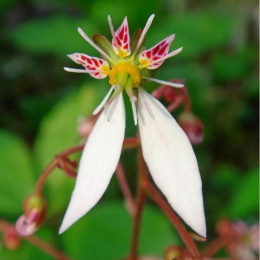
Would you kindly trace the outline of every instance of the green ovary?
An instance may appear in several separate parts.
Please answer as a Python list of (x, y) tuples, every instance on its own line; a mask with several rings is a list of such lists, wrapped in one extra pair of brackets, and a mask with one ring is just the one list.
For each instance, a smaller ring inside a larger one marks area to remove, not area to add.
[(110, 85), (120, 84), (118, 85), (123, 86), (129, 81), (129, 80), (134, 83), (132, 87), (138, 88), (140, 84), (141, 78), (140, 71), (137, 66), (130, 62), (126, 62), (128, 61), (124, 62), (119, 62), (110, 70), (109, 75), (109, 81)]

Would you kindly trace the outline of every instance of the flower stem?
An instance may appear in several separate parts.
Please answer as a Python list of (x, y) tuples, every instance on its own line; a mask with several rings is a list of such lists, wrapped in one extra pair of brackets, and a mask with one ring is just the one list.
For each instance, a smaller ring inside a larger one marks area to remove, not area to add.
[(187, 89), (185, 85), (180, 91), (182, 95), (184, 98), (184, 108), (185, 112), (191, 112), (192, 108), (191, 110), (191, 100)]
[(155, 189), (150, 181), (146, 181), (145, 186), (147, 192), (157, 204), (164, 212), (168, 217), (178, 232), (180, 236), (190, 252), (193, 258), (191, 259), (201, 259), (201, 256), (199, 251), (196, 245), (189, 235), (185, 228), (177, 216), (167, 203), (162, 197), (159, 192)]
[(146, 196), (143, 183), (144, 184), (147, 178), (147, 171), (145, 163), (143, 157), (141, 148), (139, 145), (138, 150), (138, 179), (137, 195), (136, 204), (137, 204), (134, 219), (134, 223), (132, 239), (130, 257), (127, 259), (132, 260), (137, 260), (138, 254), (138, 248), (140, 229), (142, 213), (144, 208)]
[(185, 100), (183, 96), (177, 96), (175, 100), (167, 107), (167, 110), (170, 112), (172, 112), (178, 108), (184, 101)]
[(217, 238), (209, 244), (206, 248), (202, 253), (202, 254), (204, 258), (208, 258), (213, 256), (222, 248), (232, 241), (233, 237), (231, 238)]
[(118, 165), (116, 169), (116, 175), (120, 186), (123, 194), (125, 198), (126, 202), (126, 206), (131, 216), (135, 216), (136, 208), (136, 203), (134, 199), (128, 184), (121, 162), (119, 161)]
[[(62, 260), (69, 260), (71, 259), (62, 252), (49, 243), (36, 236), (32, 235), (32, 236), (25, 237), (23, 236), (19, 236), (19, 238), (29, 242), (43, 251), (47, 254), (51, 256), (55, 259)], [(10, 223), (4, 220), (0, 219), (0, 232), (4, 232), (7, 228), (12, 227), (14, 228), (14, 226)]]
[(35, 187), (34, 194), (39, 195), (41, 195), (46, 180), (55, 168), (59, 166), (60, 162), (61, 161), (62, 161), (68, 156), (77, 152), (82, 151), (84, 145), (80, 145), (73, 147), (66, 150), (62, 152), (55, 156), (55, 157), (51, 162), (45, 169), (40, 176), (37, 182)]

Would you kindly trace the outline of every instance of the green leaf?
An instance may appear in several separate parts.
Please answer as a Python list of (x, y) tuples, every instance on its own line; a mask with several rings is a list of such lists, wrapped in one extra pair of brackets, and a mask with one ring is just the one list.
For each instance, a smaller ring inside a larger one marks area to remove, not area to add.
[[(132, 232), (133, 221), (124, 208), (123, 204), (118, 202), (111, 202), (109, 203), (102, 203), (96, 207), (61, 236), (65, 247), (70, 255), (77, 259), (104, 259), (108, 260), (121, 259), (127, 256), (129, 252)], [(143, 216), (142, 223), (140, 247), (140, 253), (143, 255), (151, 255), (162, 256), (165, 248), (169, 245), (174, 244), (178, 244), (179, 242), (169, 222), (162, 213), (147, 205)]]
[(87, 34), (92, 34), (97, 31), (96, 26), (92, 23), (84, 19), (72, 19), (71, 17), (63, 16), (53, 16), (48, 18), (34, 19), (30, 20), (14, 30), (12, 33), (12, 37), (15, 44), (21, 49), (31, 53), (43, 54), (50, 53), (56, 55), (60, 55), (64, 56), (70, 53), (75, 52), (81, 52), (95, 55), (97, 52), (81, 37), (77, 31), (77, 27), (80, 26), (83, 30), (87, 28)]
[[(81, 116), (87, 116), (91, 115), (94, 109), (101, 101), (104, 97), (107, 87), (104, 87), (103, 84), (96, 81), (95, 83), (91, 83), (83, 86), (80, 90), (69, 96), (56, 105), (42, 122), (39, 133), (36, 140), (35, 149), (36, 160), (40, 171), (41, 171), (49, 164), (56, 154), (57, 154), (68, 148), (78, 145), (81, 139), (77, 131), (78, 118)], [(47, 181), (47, 186), (51, 200), (49, 204), (49, 213), (57, 212), (59, 210), (65, 210), (68, 203), (72, 188), (74, 184), (74, 180), (72, 180), (59, 170), (57, 170), (51, 174)]]
[(214, 77), (217, 82), (225, 82), (234, 81), (236, 82), (241, 80), (247, 77), (249, 73), (253, 70), (256, 54), (254, 50), (254, 49), (247, 48), (237, 53), (216, 53), (213, 58), (212, 63), (213, 73)]
[(241, 177), (233, 187), (233, 194), (224, 211), (230, 218), (237, 218), (246, 217), (252, 214), (258, 214), (259, 208), (259, 173), (258, 169), (254, 169), (249, 171), (245, 176)]
[(176, 35), (172, 48), (173, 49), (183, 46), (183, 51), (176, 57), (185, 58), (194, 58), (207, 52), (215, 49), (221, 47), (229, 41), (239, 20), (237, 16), (228, 14), (229, 15), (222, 14), (218, 12), (201, 10), (195, 12), (183, 13), (179, 15), (167, 16), (166, 19), (161, 21), (159, 26), (153, 26), (150, 30), (149, 38), (147, 36), (147, 43), (146, 47), (149, 48), (164, 38), (171, 34), (175, 33)]
[(10, 133), (2, 131), (0, 131), (0, 198), (0, 203), (1, 215), (17, 215), (22, 213), (22, 203), (24, 198), (29, 195), (33, 191), (34, 185), (35, 180), (31, 163), (31, 156), (26, 145), (22, 140)]

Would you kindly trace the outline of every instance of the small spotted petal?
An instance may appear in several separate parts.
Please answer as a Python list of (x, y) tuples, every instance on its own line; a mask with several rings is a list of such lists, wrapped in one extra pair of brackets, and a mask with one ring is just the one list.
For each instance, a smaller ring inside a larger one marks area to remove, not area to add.
[(75, 62), (85, 67), (86, 71), (93, 77), (99, 79), (105, 78), (108, 74), (109, 70), (109, 64), (104, 60), (100, 58), (92, 57), (85, 54), (79, 53), (74, 53), (67, 56)]
[(131, 51), (130, 50), (130, 42), (129, 29), (128, 24), (127, 17), (125, 17), (121, 25), (115, 33), (115, 35), (112, 40), (112, 44), (113, 48), (117, 55), (118, 55), (123, 58), (130, 55)]
[[(150, 49), (142, 52), (139, 56), (139, 61), (141, 66), (145, 67), (148, 69), (155, 69), (157, 68), (163, 63), (164, 59), (161, 59), (167, 55), (171, 44), (174, 39), (175, 35), (174, 34), (166, 38)], [(156, 60), (159, 60), (160, 58), (160, 61), (156, 62)]]

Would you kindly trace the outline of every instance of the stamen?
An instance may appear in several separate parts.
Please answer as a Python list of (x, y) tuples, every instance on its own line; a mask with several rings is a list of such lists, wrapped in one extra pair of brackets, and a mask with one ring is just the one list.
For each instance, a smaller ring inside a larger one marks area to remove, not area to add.
[(111, 34), (114, 40), (115, 38), (115, 33), (114, 28), (112, 22), (111, 16), (109, 14), (107, 19), (108, 19), (109, 26), (111, 33)]
[[(143, 102), (148, 113), (152, 119), (155, 119), (155, 117), (149, 105), (146, 100), (144, 95), (142, 95), (142, 98), (141, 98)], [(145, 91), (141, 88), (141, 86), (139, 91)]]
[(122, 91), (124, 87), (125, 86), (121, 87), (117, 84), (113, 85), (113, 86), (115, 89), (115, 91), (112, 96), (109, 100), (104, 106), (105, 107), (106, 107), (112, 104), (112, 103)]
[(94, 110), (93, 115), (95, 115), (99, 113), (99, 112), (104, 106), (111, 94), (114, 88), (114, 86), (112, 86), (109, 91), (105, 97), (96, 109)]
[(118, 90), (120, 87), (120, 85), (116, 84), (112, 86), (114, 89), (114, 90)]
[(114, 65), (115, 61), (114, 61), (99, 47), (88, 37), (80, 27), (78, 27), (78, 31), (83, 38), (93, 47), (102, 55), (107, 59), (113, 63)]
[(149, 29), (154, 18), (155, 14), (152, 14), (149, 18), (144, 28), (137, 44), (133, 53), (132, 57), (135, 57), (136, 54), (143, 41), (145, 37), (147, 32)]
[(100, 70), (93, 70), (89, 71), (91, 70), (81, 69), (76, 69), (72, 68), (64, 67), (64, 70), (68, 72), (79, 73), (91, 73), (100, 72)]
[(149, 63), (148, 66), (152, 65), (165, 60), (174, 56), (181, 52), (183, 49), (183, 47), (181, 47), (175, 50), (163, 57)]
[(183, 84), (176, 83), (160, 80), (148, 77), (142, 76), (142, 79), (146, 79), (160, 84), (172, 87), (181, 88), (185, 85)]
[(137, 98), (134, 96), (133, 95), (130, 99), (132, 107), (133, 114), (134, 120), (134, 124), (137, 125), (137, 114), (135, 102), (137, 101)]
[(111, 107), (108, 114), (107, 121), (108, 122), (110, 122), (112, 118), (113, 115), (118, 103), (119, 99), (119, 94), (116, 99), (115, 99), (111, 105)]

